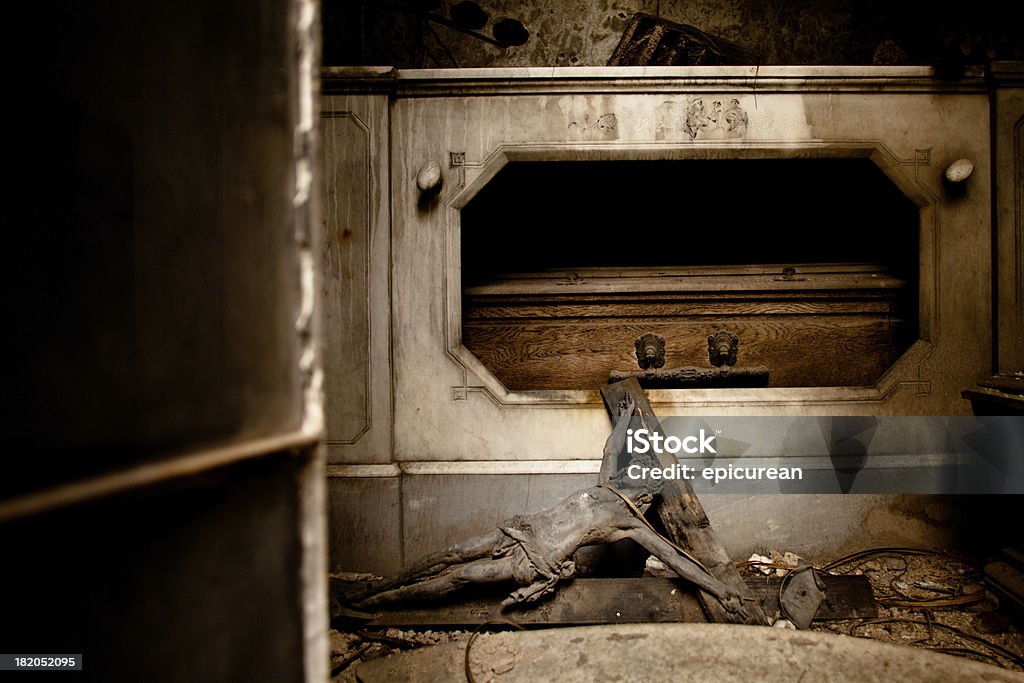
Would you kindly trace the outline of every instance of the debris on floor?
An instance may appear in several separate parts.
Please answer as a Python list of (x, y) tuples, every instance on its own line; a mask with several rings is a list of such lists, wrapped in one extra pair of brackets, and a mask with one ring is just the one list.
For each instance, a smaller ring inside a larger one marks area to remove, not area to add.
[(802, 558), (790, 552), (781, 553), (773, 549), (765, 555), (753, 553), (743, 565), (757, 570), (766, 575), (772, 575), (780, 577), (786, 576), (790, 570), (797, 568)]
[(823, 566), (833, 573), (862, 574), (870, 578), (879, 606), (879, 615), (876, 619), (814, 622), (811, 629), (913, 646), (959, 656), (1017, 671), (1024, 671), (1024, 633), (1005, 614), (995, 611), (994, 596), (986, 590), (980, 564), (958, 555), (910, 548), (883, 548), (850, 555)]
[[(1024, 635), (1016, 615), (1011, 612), (1009, 617), (987, 585), (982, 563), (959, 555), (912, 548), (880, 548), (857, 553), (826, 563), (813, 563), (820, 576), (834, 586), (832, 599), (839, 599), (842, 609), (850, 609), (850, 588), (841, 582), (852, 580), (869, 581), (874, 595), (873, 618), (837, 619), (825, 602), (809, 629), (881, 641), (941, 652), (1015, 671), (1024, 671)], [(356, 663), (422, 647), (453, 642), (469, 643), (472, 629), (378, 628), (335, 623), (350, 630), (331, 630), (332, 683), (354, 683)], [(748, 579), (771, 583), (765, 591), (776, 596), (788, 579), (774, 575), (780, 571), (787, 577), (795, 566), (807, 562), (791, 553), (765, 550), (745, 561), (735, 563)], [(479, 669), (500, 677), (498, 670), (509, 664), (507, 653), (486, 661), (473, 659)], [(791, 626), (777, 608), (778, 627)], [(648, 563), (647, 574), (659, 574), (657, 563)]]
[(357, 681), (353, 664), (360, 661), (369, 661), (391, 654), (395, 654), (412, 649), (445, 643), (469, 641), (470, 631), (404, 630), (389, 628), (382, 630), (362, 630), (355, 632), (343, 632), (332, 629), (330, 635), (332, 683), (354, 683)]

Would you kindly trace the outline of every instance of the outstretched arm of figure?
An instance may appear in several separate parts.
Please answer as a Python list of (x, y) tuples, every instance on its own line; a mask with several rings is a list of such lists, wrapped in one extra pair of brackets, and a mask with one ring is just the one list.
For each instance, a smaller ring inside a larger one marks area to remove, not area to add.
[(718, 598), (727, 611), (746, 617), (746, 610), (738, 593), (714, 577), (705, 572), (704, 569), (688, 558), (681, 554), (664, 539), (646, 526), (640, 526), (628, 532), (628, 536), (668, 566), (681, 577), (695, 584), (702, 589)]

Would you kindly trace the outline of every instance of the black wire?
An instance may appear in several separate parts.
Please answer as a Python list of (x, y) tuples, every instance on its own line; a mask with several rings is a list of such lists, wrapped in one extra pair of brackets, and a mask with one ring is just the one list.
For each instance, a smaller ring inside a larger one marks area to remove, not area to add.
[(906, 554), (913, 555), (944, 555), (944, 552), (918, 548), (886, 547), (861, 551), (845, 556), (826, 565), (821, 569), (828, 571), (834, 568), (848, 563), (858, 559), (880, 555), (892, 554), (897, 556)]
[[(944, 630), (964, 639), (984, 646), (1003, 657), (1013, 662), (1024, 669), (1024, 657), (1017, 654), (1001, 646), (970, 634), (954, 626), (933, 621), (929, 623), (932, 627)], [(854, 631), (862, 626), (887, 623), (908, 623), (928, 626), (929, 622), (923, 620), (900, 617), (869, 619), (851, 626), (848, 634), (855, 636)]]
[(1003, 667), (1001, 660), (995, 656), (969, 649), (970, 648), (946, 647), (937, 646), (922, 648), (932, 651), (968, 658), (978, 658), (978, 661), (987, 662), (997, 666)]

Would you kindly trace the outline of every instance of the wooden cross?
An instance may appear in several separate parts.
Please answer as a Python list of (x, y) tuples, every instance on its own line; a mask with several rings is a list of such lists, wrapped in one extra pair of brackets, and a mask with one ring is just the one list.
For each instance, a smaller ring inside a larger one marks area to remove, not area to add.
[[(710, 620), (719, 623), (743, 623), (757, 625), (769, 625), (768, 620), (760, 606), (760, 600), (756, 599), (737, 570), (726, 550), (717, 539), (703, 508), (687, 479), (665, 481), (660, 495), (653, 505), (671, 541), (685, 550), (708, 569), (714, 577), (739, 592), (747, 608), (747, 618), (741, 621), (726, 611), (713, 595), (700, 591), (699, 599)], [(658, 420), (637, 380), (631, 378), (602, 387), (601, 394), (613, 421), (619, 417), (624, 400), (628, 395), (635, 405), (634, 419), (651, 432), (663, 433)], [(601, 471), (601, 482), (606, 481), (619, 467), (618, 459), (623, 445), (610, 443), (605, 448)], [(667, 453), (656, 454), (663, 468), (676, 465), (674, 457)]]

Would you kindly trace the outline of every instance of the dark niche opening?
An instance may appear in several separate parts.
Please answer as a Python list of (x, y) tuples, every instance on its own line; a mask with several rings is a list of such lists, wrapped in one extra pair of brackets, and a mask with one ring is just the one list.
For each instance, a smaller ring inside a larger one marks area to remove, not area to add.
[(919, 208), (868, 158), (793, 158), (777, 159), (510, 162), (461, 210), (461, 266), (463, 293), (463, 343), (510, 389), (597, 389), (612, 370), (637, 369), (633, 341), (650, 331), (666, 339), (666, 366), (709, 366), (705, 338), (721, 328), (736, 333), (740, 340), (738, 365), (766, 364), (770, 371), (769, 386), (872, 386), (918, 336)]

